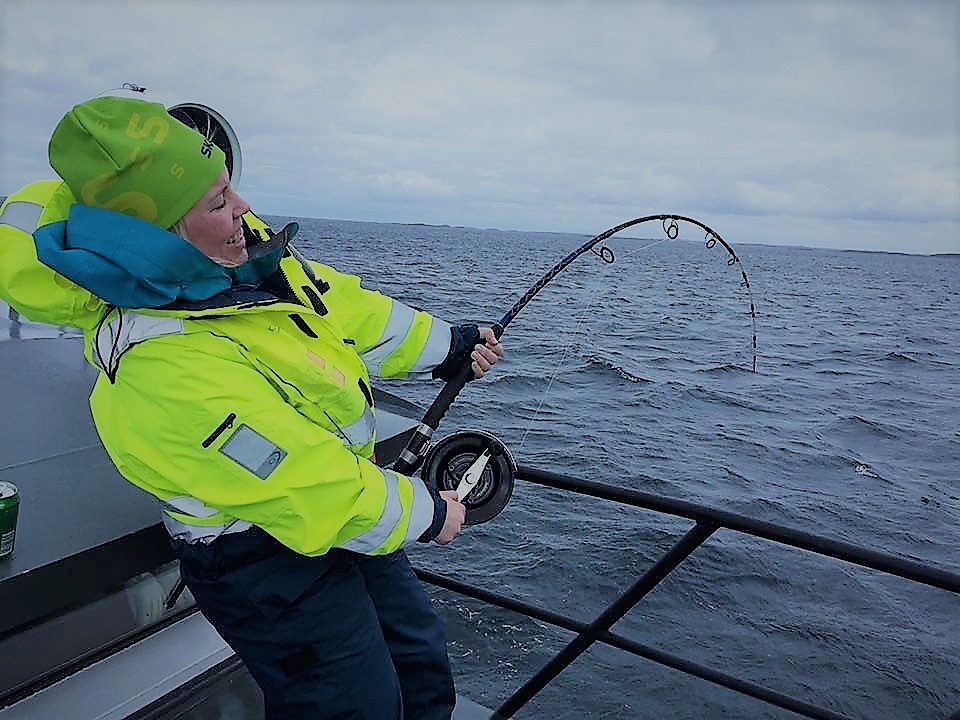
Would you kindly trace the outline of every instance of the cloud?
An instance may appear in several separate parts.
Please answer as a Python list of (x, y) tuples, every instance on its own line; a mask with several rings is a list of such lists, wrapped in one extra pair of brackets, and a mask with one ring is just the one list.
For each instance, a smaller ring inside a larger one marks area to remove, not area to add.
[[(48, 134), (68, 105), (129, 81), (145, 85), (154, 101), (206, 103), (227, 116), (241, 138), (244, 152), (243, 190), (258, 209), (277, 214), (592, 233), (650, 211), (730, 218), (744, 218), (745, 242), (761, 236), (759, 218), (794, 219), (779, 241), (805, 245), (827, 236), (841, 244), (847, 236), (878, 249), (960, 251), (959, 11), (955, 3), (921, 0), (912, 3), (708, 2), (373, 2), (181, 3), (8, 0), (0, 11), (0, 87), (9, 101), (1, 106), (0, 193), (39, 175), (49, 176), (45, 155)], [(922, 229), (926, 245), (904, 244), (903, 224)], [(833, 235), (837, 223), (850, 223), (850, 234)]]

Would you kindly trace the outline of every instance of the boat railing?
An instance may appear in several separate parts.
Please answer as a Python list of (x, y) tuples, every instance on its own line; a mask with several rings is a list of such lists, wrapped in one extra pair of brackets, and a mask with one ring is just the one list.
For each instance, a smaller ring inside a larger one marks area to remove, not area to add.
[[(960, 574), (784, 526), (691, 502), (663, 497), (532, 468), (519, 467), (516, 479), (556, 489), (619, 503), (693, 521), (694, 525), (628, 588), (589, 623), (427, 570), (418, 569), (417, 574), (427, 583), (503, 608), (575, 633), (575, 637), (505, 700), (493, 714), (490, 720), (504, 720), (512, 717), (575, 660), (595, 643), (602, 643), (815, 720), (850, 720), (847, 716), (633, 640), (610, 631), (612, 627), (713, 534), (724, 528), (779, 544), (829, 557), (960, 595)], [(960, 720), (960, 709), (947, 719)]]

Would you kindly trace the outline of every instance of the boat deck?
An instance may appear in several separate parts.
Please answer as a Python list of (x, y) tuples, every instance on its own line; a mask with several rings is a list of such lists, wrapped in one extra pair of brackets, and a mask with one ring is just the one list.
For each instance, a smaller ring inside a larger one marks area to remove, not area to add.
[[(199, 613), (192, 613), (183, 619), (119, 651), (0, 711), (3, 720), (36, 720), (40, 718), (64, 718), (108, 720), (122, 720), (126, 718), (221, 718), (232, 720), (259, 720), (263, 717), (260, 693), (236, 659), (233, 652)], [(486, 720), (492, 716), (492, 710), (459, 696), (452, 720)], [(170, 696), (180, 694), (171, 702)]]

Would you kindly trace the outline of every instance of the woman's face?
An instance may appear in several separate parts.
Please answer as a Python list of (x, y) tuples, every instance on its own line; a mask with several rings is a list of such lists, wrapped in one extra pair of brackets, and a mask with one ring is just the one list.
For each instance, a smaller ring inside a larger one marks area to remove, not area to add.
[(225, 168), (209, 189), (182, 219), (181, 223), (188, 242), (219, 264), (231, 267), (243, 264), (248, 259), (242, 225), (241, 216), (249, 210), (249, 206), (230, 186), (227, 170)]

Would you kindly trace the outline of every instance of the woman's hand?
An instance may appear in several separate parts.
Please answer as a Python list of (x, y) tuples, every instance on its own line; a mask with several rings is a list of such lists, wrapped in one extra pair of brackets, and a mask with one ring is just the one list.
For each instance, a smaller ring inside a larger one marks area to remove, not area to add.
[(471, 354), (472, 361), (471, 365), (475, 378), (482, 378), (491, 367), (499, 361), (503, 353), (503, 347), (490, 327), (478, 327), (482, 343), (475, 346)]
[(438, 493), (446, 502), (446, 516), (443, 527), (435, 539), (438, 544), (445, 545), (449, 543), (460, 533), (463, 524), (465, 520), (466, 510), (465, 506), (457, 500), (457, 492), (454, 490), (442, 490)]

